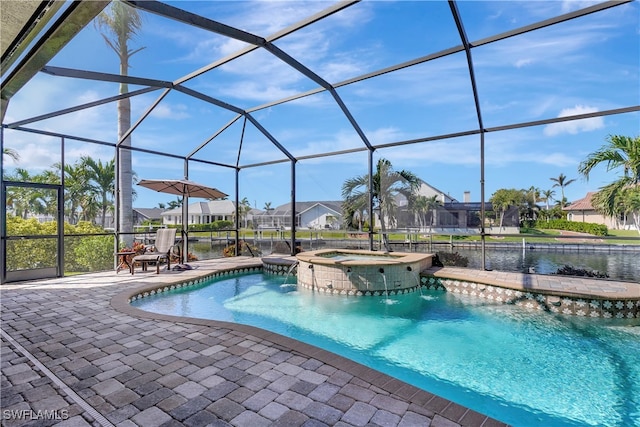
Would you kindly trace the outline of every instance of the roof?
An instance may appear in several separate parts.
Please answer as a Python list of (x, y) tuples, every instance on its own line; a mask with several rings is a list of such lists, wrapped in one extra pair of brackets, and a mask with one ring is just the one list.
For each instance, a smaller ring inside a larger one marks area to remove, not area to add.
[[(212, 201), (189, 203), (188, 208), (189, 214), (221, 215), (228, 215), (235, 212), (235, 202), (228, 200), (216, 200)], [(173, 215), (182, 215), (182, 206), (174, 209), (163, 211), (162, 216)]]
[(140, 215), (150, 219), (160, 219), (163, 211), (161, 208), (156, 207), (154, 208), (134, 208), (134, 211), (138, 212)]
[(563, 210), (568, 211), (581, 211), (596, 210), (593, 206), (591, 201), (593, 196), (596, 192), (588, 192), (585, 197), (576, 201), (569, 205), (564, 207)]
[[(343, 201), (309, 201), (307, 202), (296, 202), (296, 213), (299, 214), (308, 210), (312, 208), (317, 205), (321, 205), (341, 215)], [(290, 215), (291, 211), (291, 204), (287, 203), (279, 206), (268, 212), (261, 213), (262, 215), (277, 216), (281, 216)]]

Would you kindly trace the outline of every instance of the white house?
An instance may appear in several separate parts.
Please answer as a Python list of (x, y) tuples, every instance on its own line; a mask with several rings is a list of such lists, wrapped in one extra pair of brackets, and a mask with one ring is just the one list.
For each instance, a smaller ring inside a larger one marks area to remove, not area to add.
[[(311, 201), (309, 202), (296, 202), (295, 211), (295, 223), (297, 228), (312, 229), (340, 229), (342, 226), (342, 201)], [(254, 223), (257, 228), (265, 228), (290, 229), (292, 217), (291, 204), (287, 203), (254, 216)]]
[[(215, 221), (221, 220), (234, 221), (235, 209), (235, 202), (228, 200), (217, 200), (211, 201), (190, 203), (187, 209), (188, 217), (186, 223), (190, 225), (193, 224), (206, 224)], [(183, 212), (181, 207), (165, 211), (161, 214), (163, 225), (180, 225), (183, 223), (182, 218)]]

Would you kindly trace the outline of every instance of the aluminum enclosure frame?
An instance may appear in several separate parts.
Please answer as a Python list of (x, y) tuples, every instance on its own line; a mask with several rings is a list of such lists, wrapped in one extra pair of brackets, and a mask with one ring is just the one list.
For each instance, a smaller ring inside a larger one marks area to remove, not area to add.
[[(50, 59), (106, 6), (110, 1), (82, 0), (73, 3), (8, 76), (2, 79), (2, 128), (48, 135), (93, 144), (107, 145), (114, 148), (117, 170), (119, 166), (119, 150), (123, 149), (184, 160), (184, 178), (189, 178), (189, 163), (193, 162), (233, 169), (235, 173), (235, 203), (239, 203), (238, 181), (241, 170), (282, 163), (290, 163), (291, 204), (295, 207), (296, 181), (296, 165), (297, 161), (366, 151), (368, 155), (369, 195), (369, 210), (373, 213), (373, 154), (377, 149), (431, 142), (469, 135), (480, 135), (480, 177), (482, 212), (484, 216), (484, 171), (485, 163), (484, 140), (487, 133), (640, 111), (640, 104), (591, 113), (549, 118), (530, 122), (510, 123), (488, 128), (484, 126), (472, 55), (475, 48), (626, 4), (633, 0), (608, 1), (476, 41), (470, 41), (455, 0), (448, 1), (451, 14), (456, 24), (461, 44), (432, 54), (390, 66), (340, 82), (330, 83), (305, 66), (295, 58), (278, 48), (273, 42), (358, 3), (354, 1), (339, 2), (314, 15), (264, 38), (158, 1), (122, 0), (135, 8), (250, 44), (249, 46), (173, 81), (154, 80), (141, 76), (136, 77), (57, 67), (47, 65)], [(477, 121), (477, 127), (458, 132), (376, 145), (372, 144), (335, 89), (461, 52), (466, 55), (468, 74), (472, 89)], [(186, 82), (257, 49), (263, 49), (317, 85), (314, 89), (254, 107), (243, 109), (184, 86)], [(252, 113), (297, 100), (322, 92), (328, 93), (361, 140), (363, 147), (295, 157)], [(121, 145), (172, 90), (201, 100), (213, 106), (233, 112), (235, 117), (199, 144), (187, 156)], [(4, 114), (12, 96), (24, 86), (38, 71), (63, 78), (135, 84), (147, 87), (126, 94), (107, 98), (11, 123), (4, 123)], [(117, 142), (91, 140), (80, 135), (41, 131), (27, 126), (32, 123), (131, 97), (146, 94), (160, 90), (158, 97)], [(240, 165), (241, 139), (238, 143), (238, 155), (236, 164), (219, 163), (198, 155), (200, 150), (216, 139), (226, 129), (241, 118), (253, 124), (282, 154), (281, 159), (258, 163)], [(296, 238), (295, 213), (292, 209), (291, 250), (294, 255)], [(375, 230), (369, 229), (369, 248), (373, 249)], [(486, 236), (483, 224), (481, 233), (484, 269), (484, 245)], [(236, 245), (238, 238), (239, 224), (236, 215)], [(116, 237), (120, 231), (116, 220)]]

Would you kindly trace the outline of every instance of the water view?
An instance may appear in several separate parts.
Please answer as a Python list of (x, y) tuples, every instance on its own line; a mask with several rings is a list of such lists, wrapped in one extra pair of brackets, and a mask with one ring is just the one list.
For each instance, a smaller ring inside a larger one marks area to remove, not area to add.
[(512, 305), (493, 305), (485, 301), (439, 291), (424, 291), (390, 297), (351, 297), (322, 294), (283, 283), (285, 278), (254, 274), (223, 278), (192, 288), (167, 292), (132, 302), (136, 307), (153, 312), (242, 323), (264, 328), (317, 346), (344, 356), (465, 406), (515, 426), (556, 426), (560, 427), (601, 426), (640, 427), (640, 321), (636, 319), (627, 321), (580, 318), (533, 312)]
[[(631, 252), (583, 251), (583, 252), (542, 249), (529, 250), (515, 246), (511, 248), (486, 250), (486, 267), (496, 270), (526, 272), (532, 267), (537, 274), (552, 274), (565, 265), (569, 265), (575, 268), (593, 270), (608, 274), (610, 280), (619, 280), (640, 283), (640, 251)], [(446, 245), (433, 247), (434, 251), (457, 252), (469, 260), (468, 268), (482, 268), (482, 255), (480, 249), (450, 248)], [(210, 243), (192, 242), (189, 249), (200, 259), (210, 259), (222, 256), (222, 245), (211, 245)], [(262, 254), (268, 254), (273, 251), (274, 243), (266, 241), (261, 244)], [(328, 246), (309, 245), (307, 241), (302, 243), (304, 250), (327, 248)], [(397, 251), (407, 251), (409, 247), (400, 247)], [(419, 251), (427, 251), (427, 247), (419, 247)]]

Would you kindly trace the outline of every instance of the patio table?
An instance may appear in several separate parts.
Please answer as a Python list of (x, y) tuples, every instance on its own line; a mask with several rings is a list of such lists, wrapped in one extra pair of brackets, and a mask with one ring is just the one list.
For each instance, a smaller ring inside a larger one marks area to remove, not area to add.
[(117, 263), (116, 271), (116, 275), (122, 269), (127, 268), (132, 276), (134, 273), (134, 263), (129, 261), (128, 257), (136, 253), (133, 251), (120, 251), (115, 253)]

